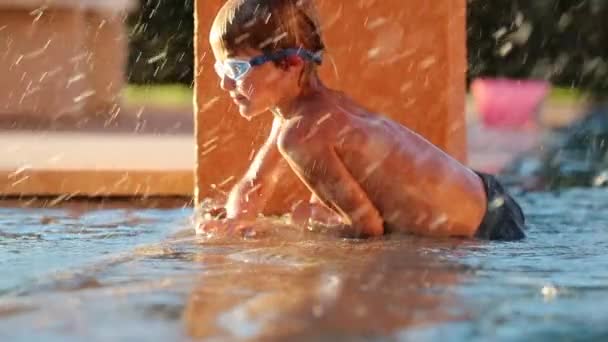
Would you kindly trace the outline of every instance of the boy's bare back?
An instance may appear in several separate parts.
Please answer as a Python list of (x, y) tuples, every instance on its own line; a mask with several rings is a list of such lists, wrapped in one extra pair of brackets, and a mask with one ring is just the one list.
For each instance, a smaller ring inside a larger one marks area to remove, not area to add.
[(360, 223), (353, 227), (353, 233), (373, 236), (382, 234), (385, 229), (440, 236), (473, 236), (483, 217), (486, 207), (478, 204), (485, 202), (485, 194), (482, 182), (476, 174), (466, 168), (415, 133), (387, 118), (368, 112), (337, 92), (331, 91), (325, 94), (316, 94), (302, 101), (294, 112), (299, 114), (287, 118), (282, 122), (278, 138), (279, 150), (293, 170), (322, 203), (339, 214), (346, 224)]

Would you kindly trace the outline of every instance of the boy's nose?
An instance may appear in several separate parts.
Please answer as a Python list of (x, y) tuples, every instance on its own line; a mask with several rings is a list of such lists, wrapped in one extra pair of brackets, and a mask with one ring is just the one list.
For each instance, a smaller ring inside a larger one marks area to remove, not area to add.
[(236, 83), (235, 81), (225, 75), (221, 78), (220, 85), (220, 86), (223, 90), (228, 91), (235, 89)]

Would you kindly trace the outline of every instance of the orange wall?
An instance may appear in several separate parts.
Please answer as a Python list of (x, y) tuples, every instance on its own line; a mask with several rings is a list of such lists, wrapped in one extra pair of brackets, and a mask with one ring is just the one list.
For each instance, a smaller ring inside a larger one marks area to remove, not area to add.
[[(421, 134), (438, 146), (461, 161), (466, 163), (466, 138), (464, 113), (466, 56), (465, 45), (465, 0), (438, 0), (430, 1), (408, 0), (316, 0), (322, 20), (327, 51), (321, 73), (323, 79), (331, 86), (345, 91), (365, 106), (394, 119)], [(213, 18), (223, 1), (197, 0), (196, 5), (196, 91), (197, 119), (196, 123), (197, 145), (197, 201), (203, 198), (222, 196), (244, 172), (253, 154), (268, 132), (271, 115), (253, 122), (241, 119), (231, 102), (218, 86), (219, 81), (213, 70), (213, 60), (208, 41), (208, 34)], [(296, 200), (308, 198), (308, 194), (294, 176), (286, 180), (287, 184), (275, 197), (267, 213), (282, 212)]]
[(0, 63), (2, 72), (0, 78), (0, 113), (23, 115), (42, 114), (50, 117), (78, 113), (82, 110), (85, 101), (72, 101), (88, 89), (83, 78), (78, 80), (77, 76), (85, 73), (84, 62), (75, 61), (74, 58), (82, 54), (84, 39), (85, 22), (78, 11), (58, 10), (40, 14), (39, 17), (26, 10), (9, 10), (3, 9), (0, 13), (0, 20), (6, 27), (0, 33), (0, 44), (4, 53), (0, 53)]
[(39, 13), (28, 9), (12, 9), (0, 8), (0, 115), (35, 116), (53, 118), (64, 115), (77, 116), (92, 116), (97, 113), (111, 115), (110, 111), (117, 110), (120, 92), (124, 84), (127, 52), (127, 40), (122, 11), (95, 12), (78, 9), (49, 8)]

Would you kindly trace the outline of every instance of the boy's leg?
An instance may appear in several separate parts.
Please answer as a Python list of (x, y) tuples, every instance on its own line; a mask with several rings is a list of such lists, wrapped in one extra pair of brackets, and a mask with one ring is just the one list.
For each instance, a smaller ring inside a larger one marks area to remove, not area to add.
[(476, 172), (482, 180), (487, 194), (487, 210), (475, 236), (480, 239), (509, 241), (518, 240), (525, 238), (525, 218), (522, 209), (512, 197), (507, 192), (494, 176), (487, 174)]

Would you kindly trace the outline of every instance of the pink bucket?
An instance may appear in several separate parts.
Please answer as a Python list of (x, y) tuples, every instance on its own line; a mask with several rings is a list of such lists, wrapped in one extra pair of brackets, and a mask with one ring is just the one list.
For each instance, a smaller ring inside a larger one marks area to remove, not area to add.
[(477, 79), (471, 84), (471, 89), (475, 102), (477, 110), (481, 117), (483, 124), (488, 127), (499, 128), (520, 128), (532, 125), (534, 122), (534, 117), (550, 89), (549, 83), (544, 81), (526, 80), (494, 79)]

